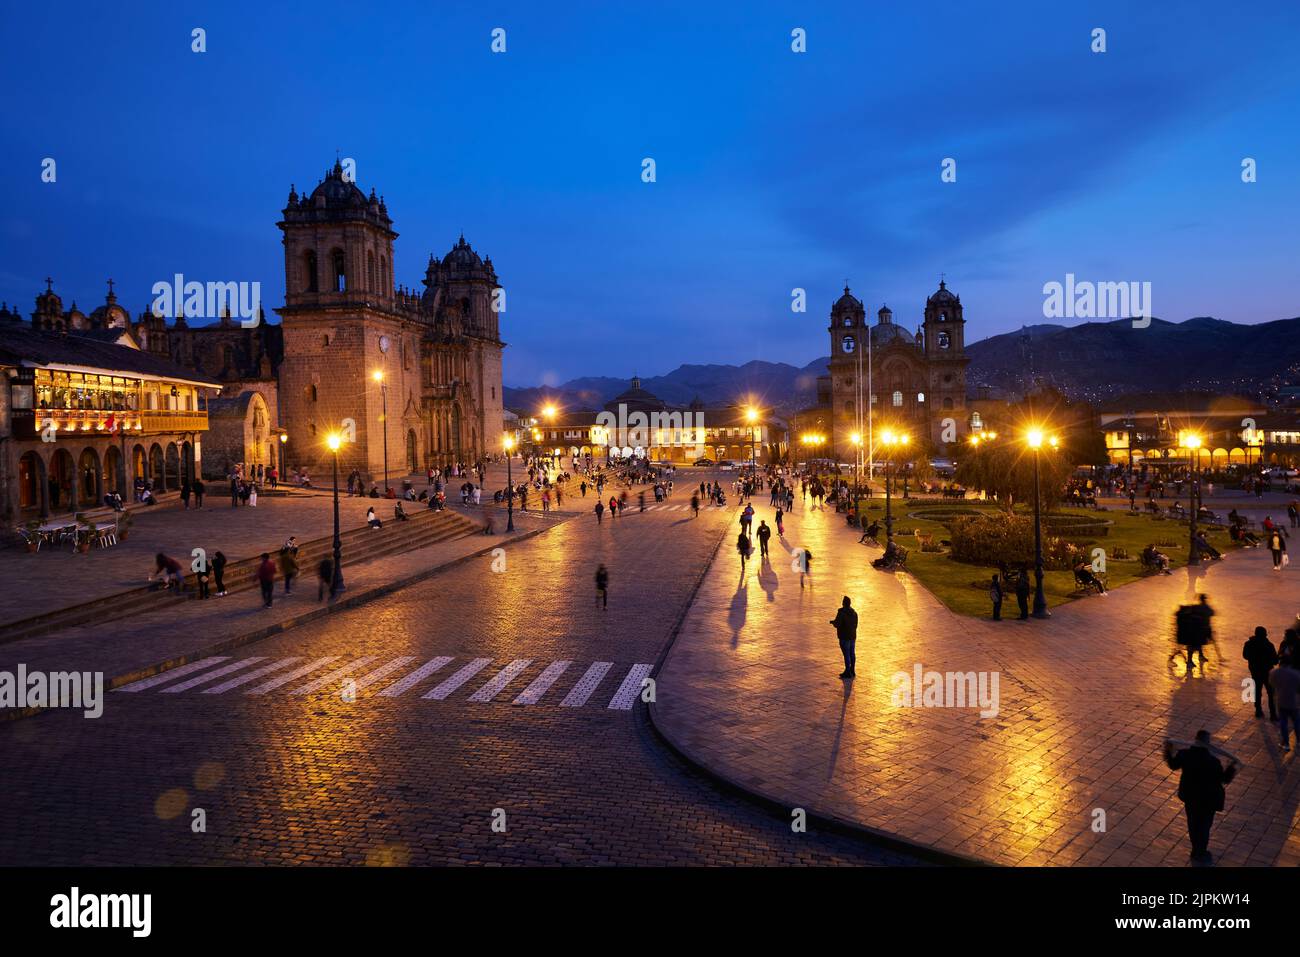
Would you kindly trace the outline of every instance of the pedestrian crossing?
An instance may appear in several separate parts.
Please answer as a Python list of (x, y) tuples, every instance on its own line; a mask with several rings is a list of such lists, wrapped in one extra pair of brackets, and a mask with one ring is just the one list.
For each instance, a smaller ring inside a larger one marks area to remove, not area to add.
[(218, 654), (113, 689), (122, 693), (140, 693), (225, 695), (234, 692), (247, 696), (333, 694), (348, 693), (349, 700), (359, 700), (368, 688), (375, 697), (417, 700), (447, 701), (460, 692), (462, 701), (475, 704), (508, 703), (519, 706), (558, 704), (562, 708), (579, 708), (605, 700), (596, 694), (604, 683), (610, 696), (605, 710), (630, 711), (638, 700), (654, 665), (642, 663), (632, 664), (625, 673), (611, 661), (591, 662), (560, 698), (566, 675), (578, 673), (571, 659), (546, 662), (513, 698), (508, 688), (521, 684), (539, 661), (530, 657), (503, 662), (484, 657), (462, 660), (456, 668), (453, 656), (438, 656), (422, 662), (417, 656), (401, 656), (385, 661), (377, 654), (349, 660), (334, 654), (307, 661), (303, 655), (274, 659), (262, 655), (236, 659)]

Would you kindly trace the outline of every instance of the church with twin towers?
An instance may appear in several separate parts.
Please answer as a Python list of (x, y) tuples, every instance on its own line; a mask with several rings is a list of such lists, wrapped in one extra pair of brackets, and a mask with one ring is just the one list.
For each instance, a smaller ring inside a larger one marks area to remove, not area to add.
[(338, 465), (344, 474), (356, 468), (376, 483), (386, 460), (392, 477), (459, 462), (469, 463), (500, 450), (503, 422), (501, 312), (505, 300), (491, 259), (480, 256), (462, 236), (441, 259), (430, 255), (419, 289), (395, 285), (394, 227), (382, 195), (364, 194), (338, 160), (311, 193), (291, 187), (279, 222), (284, 250), (285, 302), (279, 310), (283, 332), (283, 358), (278, 369), (280, 421), (288, 436), (287, 462), (323, 472), (332, 466), (325, 436), (342, 428), (356, 439), (341, 448)]
[(958, 436), (967, 432), (966, 383), (965, 320), (961, 301), (941, 279), (938, 289), (926, 299), (921, 323), (914, 334), (896, 322), (887, 304), (879, 308), (875, 325), (868, 324), (864, 303), (845, 286), (842, 296), (832, 305), (829, 328), (831, 347), (828, 375), (818, 380), (819, 407), (798, 414), (804, 423), (820, 422), (829, 435), (838, 462), (854, 462), (853, 434), (866, 435), (868, 408), (876, 437), (886, 428), (907, 432), (915, 442), (923, 439), (936, 449), (944, 448), (945, 421), (951, 420)]

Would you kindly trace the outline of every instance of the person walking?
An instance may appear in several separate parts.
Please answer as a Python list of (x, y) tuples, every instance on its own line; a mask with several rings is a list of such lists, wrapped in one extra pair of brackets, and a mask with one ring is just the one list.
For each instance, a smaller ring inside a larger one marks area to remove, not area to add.
[(335, 596), (333, 581), (333, 561), (328, 557), (322, 559), (319, 564), (317, 573), (318, 579), (318, 602), (323, 601), (327, 590), (331, 601)]
[(599, 564), (595, 576), (595, 582), (597, 595), (597, 599), (603, 610), (607, 608), (608, 598), (608, 588), (609, 576), (605, 564)]
[(598, 500), (595, 505), (594, 510), (598, 521), (598, 525), (603, 523), (603, 516), (605, 509), (604, 503), (602, 501)]
[(855, 668), (856, 658), (855, 649), (858, 615), (851, 605), (851, 599), (845, 595), (842, 600), (842, 604), (835, 617), (829, 623), (835, 627), (845, 666), (839, 677), (844, 680), (856, 677)]
[(280, 570), (284, 580), (284, 593), (287, 597), (291, 592), (292, 581), (296, 576), (299, 569), (297, 558), (297, 548), (286, 545), (280, 552)]
[(989, 590), (989, 595), (992, 605), (992, 621), (1001, 621), (1001, 608), (1004, 596), (1003, 589), (999, 576), (995, 574), (992, 577)]
[(193, 488), (196, 509), (203, 509), (203, 501), (206, 490), (206, 487), (201, 478), (196, 478)]
[(1225, 785), (1231, 782), (1237, 772), (1238, 760), (1229, 755), (1230, 763), (1226, 769), (1211, 751), (1211, 735), (1203, 729), (1197, 732), (1193, 744), (1180, 750), (1174, 750), (1177, 742), (1167, 739), (1164, 743), (1164, 758), (1170, 770), (1182, 770), (1177, 793), (1180, 800), (1184, 803), (1191, 847), (1191, 859), (1199, 863), (1209, 863), (1214, 859), (1207, 848), (1215, 814), (1224, 809)]
[(750, 540), (743, 528), (742, 528), (736, 543), (736, 547), (740, 556), (742, 575), (745, 570), (747, 558), (751, 549)]
[(760, 552), (760, 558), (766, 560), (769, 555), (769, 541), (771, 534), (771, 529), (766, 525), (765, 521), (760, 521), (756, 534), (758, 539)]
[(1029, 616), (1029, 601), (1030, 593), (1029, 576), (1027, 565), (1022, 563), (1019, 569), (1014, 588), (1016, 597), (1020, 620), (1027, 620)]
[(224, 571), (227, 563), (227, 559), (223, 552), (219, 550), (215, 553), (212, 564), (216, 597), (223, 597), (228, 595), (224, 585)]
[(1284, 564), (1289, 563), (1289, 559), (1286, 554), (1285, 535), (1280, 526), (1274, 526), (1267, 532), (1267, 545), (1272, 555), (1273, 563), (1273, 570), (1280, 572)]
[(231, 503), (232, 507), (237, 508), (239, 504), (240, 490), (240, 485), (237, 475), (233, 474), (230, 477), (230, 489)]
[(1242, 658), (1247, 661), (1250, 674), (1254, 687), (1255, 718), (1263, 718), (1262, 703), (1264, 695), (1267, 691), (1269, 716), (1271, 721), (1276, 721), (1277, 717), (1272, 686), (1269, 681), (1270, 672), (1278, 662), (1278, 655), (1267, 635), (1267, 631), (1263, 626), (1254, 628), (1254, 635), (1243, 644)]
[(692, 494), (690, 502), (690, 507), (694, 518), (698, 518), (700, 501), (697, 494)]
[(187, 478), (183, 480), (180, 491), (180, 497), (185, 510), (189, 510), (189, 504), (192, 491), (192, 487), (190, 482)]
[(809, 548), (804, 547), (798, 550), (799, 553), (797, 559), (800, 571), (800, 586), (802, 590), (805, 586), (805, 578), (810, 579), (811, 571), (812, 554)]
[(1269, 684), (1271, 691), (1270, 706), (1275, 694), (1281, 741), (1281, 751), (1290, 752), (1290, 729), (1297, 731), (1297, 742), (1300, 746), (1300, 672), (1295, 668), (1296, 660), (1289, 655), (1280, 661), (1269, 677)]
[(274, 583), (276, 568), (268, 553), (263, 552), (260, 557), (260, 563), (255, 574), (261, 590), (261, 596), (265, 608), (271, 608), (273, 601)]
[(786, 511), (778, 508), (775, 515), (775, 521), (778, 537), (784, 537), (784, 532), (783, 519)]

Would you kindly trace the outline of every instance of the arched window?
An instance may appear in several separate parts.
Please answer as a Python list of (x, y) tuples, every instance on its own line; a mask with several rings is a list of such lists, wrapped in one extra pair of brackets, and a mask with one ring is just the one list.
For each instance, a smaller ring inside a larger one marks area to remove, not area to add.
[(940, 331), (937, 335), (937, 341), (939, 349), (948, 349), (950, 346), (950, 339), (949, 334), (945, 331)]
[(901, 407), (903, 403), (903, 392), (895, 390), (892, 395), (892, 405), (895, 407)]
[(917, 392), (917, 402), (922, 404), (925, 400), (925, 392)]
[(345, 256), (343, 250), (337, 249), (332, 252), (333, 282), (333, 291), (338, 292), (345, 292), (347, 287)]
[(308, 250), (305, 255), (305, 261), (304, 266), (306, 282), (305, 285), (305, 290), (311, 292), (318, 292), (318, 270), (316, 253), (312, 250)]
[(318, 392), (316, 384), (308, 385), (308, 400), (314, 403), (318, 400)]

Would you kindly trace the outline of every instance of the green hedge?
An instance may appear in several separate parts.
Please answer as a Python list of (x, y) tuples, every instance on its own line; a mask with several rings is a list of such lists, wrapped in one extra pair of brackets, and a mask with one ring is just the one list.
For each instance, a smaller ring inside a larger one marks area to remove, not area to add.
[[(956, 518), (951, 525), (952, 557), (961, 562), (985, 566), (997, 566), (1001, 561), (1011, 566), (1034, 562), (1034, 524), (1031, 517), (999, 513)], [(1048, 534), (1045, 530), (1042, 538), (1045, 568), (1057, 570), (1069, 569), (1074, 547), (1065, 539)]]

